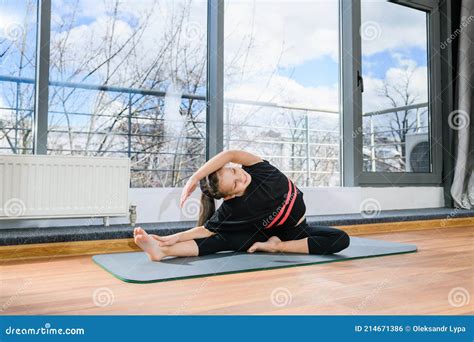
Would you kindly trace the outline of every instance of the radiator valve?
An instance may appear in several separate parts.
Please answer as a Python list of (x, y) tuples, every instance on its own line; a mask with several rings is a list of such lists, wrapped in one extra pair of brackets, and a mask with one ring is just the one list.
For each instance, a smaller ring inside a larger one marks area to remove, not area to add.
[(137, 215), (136, 210), (136, 205), (132, 205), (134, 204), (130, 205), (129, 211), (130, 215), (129, 214), (130, 221), (130, 225), (133, 227), (135, 227)]

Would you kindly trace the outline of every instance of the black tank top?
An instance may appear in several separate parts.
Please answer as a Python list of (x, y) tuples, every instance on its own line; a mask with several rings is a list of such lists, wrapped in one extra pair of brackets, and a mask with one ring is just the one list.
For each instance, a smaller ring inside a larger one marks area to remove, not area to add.
[(303, 193), (290, 179), (274, 166), (264, 159), (263, 161), (250, 166), (242, 166), (243, 169), (250, 174), (252, 178), (250, 183), (242, 196), (223, 201), (212, 217), (203, 224), (205, 228), (213, 232), (243, 231), (256, 230), (277, 229), (283, 227), (293, 227), (305, 213), (306, 209), (303, 198)]

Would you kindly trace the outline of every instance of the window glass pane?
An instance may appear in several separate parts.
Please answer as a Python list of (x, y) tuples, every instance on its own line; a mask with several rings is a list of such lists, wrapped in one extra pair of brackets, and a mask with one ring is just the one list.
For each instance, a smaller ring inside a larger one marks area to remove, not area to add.
[(36, 55), (36, 40), (37, 8), (36, 1), (25, 1), (3, 0), (0, 4), (0, 154), (31, 154), (33, 146), (33, 136), (32, 127), (34, 107), (34, 86)]
[(224, 149), (242, 149), (259, 155), (268, 160), (294, 180), (298, 186), (340, 186), (339, 140), (340, 136), (339, 77), (338, 1), (233, 1), (225, 1), (224, 62)]
[(362, 69), (364, 81), (363, 104), (363, 170), (369, 172), (431, 172), (430, 151), (430, 113), (428, 104), (427, 14), (419, 10), (383, 1), (375, 1), (363, 0), (361, 9), (362, 13), (360, 30), (362, 49)]
[(68, 1), (52, 0), (52, 10), (48, 153), (102, 156), (130, 156), (132, 160), (132, 186), (137, 187), (166, 187), (183, 186), (188, 177), (205, 161), (205, 140), (206, 136), (205, 115), (207, 18), (207, 3), (203, 0), (144, 0)]

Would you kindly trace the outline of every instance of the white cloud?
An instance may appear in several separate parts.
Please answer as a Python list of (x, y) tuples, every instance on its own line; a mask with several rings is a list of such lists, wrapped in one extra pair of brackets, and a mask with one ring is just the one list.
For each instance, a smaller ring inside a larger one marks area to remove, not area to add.
[[(416, 47), (425, 49), (427, 44), (426, 37), (426, 13), (422, 11), (391, 3), (384, 1), (370, 1), (366, 0), (361, 2), (361, 27), (368, 29), (367, 34), (374, 39), (362, 39), (362, 50), (363, 54), (368, 55), (384, 51), (388, 49), (392, 50)], [(364, 29), (361, 34), (364, 38)], [(374, 37), (369, 35), (374, 33)], [(375, 30), (375, 32), (369, 30)]]
[[(255, 1), (227, 1), (225, 11), (225, 40), (226, 96), (276, 102), (285, 102), (289, 104), (302, 103), (312, 106), (338, 109), (338, 86), (326, 87), (305, 87), (293, 80), (273, 74), (280, 67), (298, 66), (306, 61), (329, 55), (338, 64), (338, 10), (336, 1)], [(380, 29), (379, 38), (371, 41), (363, 41), (364, 54), (371, 54), (382, 51), (391, 50), (397, 64), (386, 73), (388, 82), (396, 82), (402, 67), (417, 68), (413, 78), (413, 90), (422, 94), (426, 93), (426, 68), (418, 68), (415, 61), (405, 58), (402, 52), (394, 52), (413, 47), (424, 47), (426, 43), (424, 12), (393, 4), (363, 1), (364, 20), (374, 21)], [(388, 105), (381, 98), (366, 91), (364, 99), (369, 108)], [(366, 81), (369, 89), (380, 85), (381, 81), (368, 76)], [(246, 53), (247, 46), (243, 43), (251, 44), (251, 49)]]
[(245, 61), (248, 68), (252, 70), (264, 69), (271, 70), (277, 66), (284, 67), (297, 65), (309, 60), (329, 55), (337, 62), (338, 56), (338, 9), (336, 1), (255, 1), (227, 1), (225, 9), (225, 55), (226, 65), (230, 64), (236, 54), (241, 54), (245, 51), (246, 45), (241, 43), (249, 44), (251, 35), (252, 53), (239, 60), (242, 66)]
[(389, 99), (380, 95), (380, 90), (383, 89), (383, 80), (389, 85), (389, 93), (397, 102), (398, 107), (404, 105), (403, 100), (400, 95), (393, 90), (393, 86), (403, 91), (406, 87), (405, 83), (407, 78), (407, 72), (411, 75), (407, 90), (411, 98), (416, 97), (415, 103), (420, 103), (427, 102), (428, 89), (427, 68), (417, 66), (415, 61), (411, 60), (402, 59), (400, 63), (389, 68), (382, 79), (371, 77), (364, 77), (364, 82), (363, 105), (364, 112), (368, 112), (385, 109), (389, 108), (393, 106)]
[[(285, 67), (298, 65), (310, 60), (319, 58), (323, 56), (329, 56), (338, 63), (338, 1), (227, 1), (225, 11), (225, 52), (226, 66), (234, 68), (236, 63), (240, 66), (244, 66), (249, 70), (261, 70), (270, 71), (278, 67)], [(380, 31), (377, 39), (363, 42), (363, 54), (371, 54), (389, 49), (401, 49), (413, 47), (426, 47), (426, 13), (402, 6), (384, 2), (363, 1), (362, 6), (363, 22), (368, 20), (375, 22)], [(235, 61), (234, 55), (245, 52), (246, 45), (241, 44), (250, 42), (250, 35), (252, 35), (252, 52)]]
[(225, 93), (227, 99), (243, 99), (255, 101), (269, 102), (282, 105), (303, 106), (307, 106), (313, 108), (334, 110), (336, 111), (338, 107), (338, 85), (336, 84), (330, 87), (325, 86), (315, 87), (305, 87), (294, 80), (286, 77), (277, 75), (268, 80), (260, 78), (256, 78), (245, 83), (238, 85)]

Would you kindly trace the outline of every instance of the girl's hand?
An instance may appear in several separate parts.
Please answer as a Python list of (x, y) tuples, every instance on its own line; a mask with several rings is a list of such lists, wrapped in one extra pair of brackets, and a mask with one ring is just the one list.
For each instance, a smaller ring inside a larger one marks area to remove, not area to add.
[(177, 235), (161, 236), (154, 234), (150, 234), (153, 238), (159, 242), (159, 246), (170, 246), (176, 244), (178, 241), (179, 243), (179, 238)]
[(188, 197), (192, 194), (195, 189), (196, 189), (198, 182), (195, 178), (191, 176), (188, 180), (182, 191), (182, 192), (180, 200), (180, 207), (182, 208), (184, 203)]

